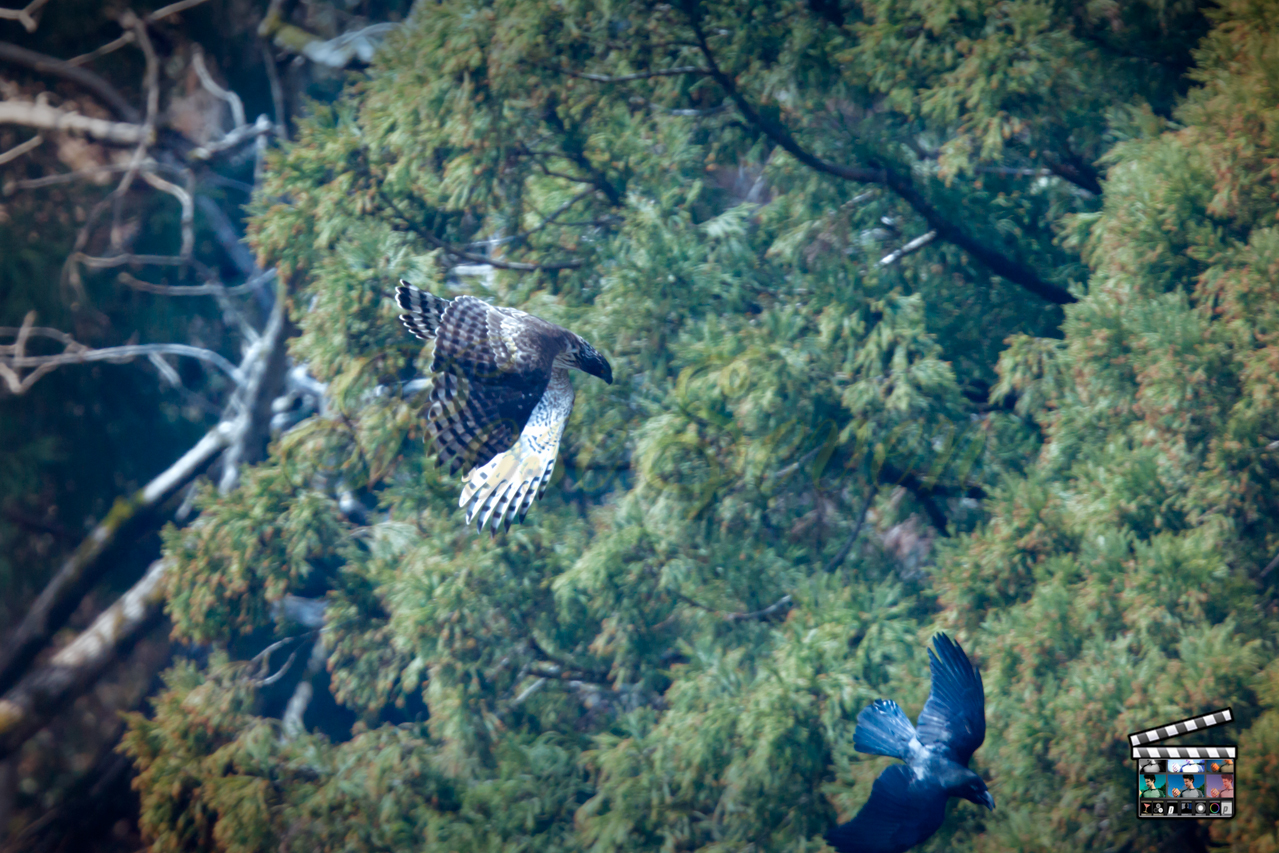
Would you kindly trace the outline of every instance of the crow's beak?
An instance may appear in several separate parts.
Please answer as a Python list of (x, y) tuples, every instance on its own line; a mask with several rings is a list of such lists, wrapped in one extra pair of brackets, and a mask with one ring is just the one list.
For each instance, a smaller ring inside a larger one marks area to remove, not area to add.
[(995, 809), (995, 805), (993, 797), (989, 791), (985, 791), (982, 796), (982, 802), (989, 810), (994, 811)]

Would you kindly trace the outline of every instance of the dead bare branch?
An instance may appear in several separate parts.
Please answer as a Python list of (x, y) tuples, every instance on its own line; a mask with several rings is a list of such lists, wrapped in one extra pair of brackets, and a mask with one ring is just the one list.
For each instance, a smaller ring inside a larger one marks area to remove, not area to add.
[(749, 612), (738, 612), (726, 614), (725, 620), (731, 622), (755, 619), (768, 619), (792, 604), (792, 598), (791, 594), (786, 594), (773, 604), (757, 611)]
[(536, 264), (495, 259), (472, 253), (443, 241), (431, 231), (421, 227), (410, 217), (403, 212), (388, 195), (379, 191), (379, 196), (398, 216), (408, 229), (420, 236), (434, 247), (443, 249), (447, 254), (474, 264), (490, 265), (495, 268), (521, 272), (548, 271), (580, 268), (585, 262), (580, 259)]
[[(92, 685), (125, 646), (139, 635), (161, 611), (163, 600), (161, 582), (170, 565), (166, 559), (153, 563), (144, 577), (94, 622), (93, 626), (44, 665), (22, 677), (21, 673), (66, 618), (67, 605), (75, 606), (84, 587), (101, 565), (100, 557), (124, 523), (144, 507), (157, 506), (194, 479), (224, 448), (239, 446), (238, 458), (250, 462), (254, 455), (248, 443), (258, 443), (269, 423), (273, 378), (284, 363), (289, 326), (284, 316), (283, 299), (279, 299), (259, 344), (247, 351), (239, 371), (251, 377), (230, 408), (236, 415), (223, 421), (175, 464), (130, 498), (117, 502), (117, 507), (69, 559), (19, 628), (31, 632), (31, 639), (21, 639), (17, 633), (0, 650), (0, 689), (14, 685), (0, 700), (0, 760), (43, 727), (61, 707)], [(28, 321), (24, 341), (40, 330)], [(73, 343), (71, 338), (53, 329), (51, 337)], [(321, 652), (318, 666), (323, 666), (324, 656)]]
[(12, 148), (8, 151), (0, 154), (0, 165), (11, 161), (32, 150), (42, 144), (44, 140), (42, 136), (38, 134)]
[(144, 18), (147, 23), (153, 23), (201, 4), (208, 0), (180, 0), (150, 13)]
[(29, 33), (33, 32), (37, 29), (38, 23), (33, 15), (49, 0), (31, 0), (28, 5), (21, 9), (0, 8), (0, 19), (16, 20), (21, 23)]
[(143, 170), (141, 174), (144, 180), (151, 186), (176, 198), (181, 206), (181, 245), (179, 257), (190, 259), (194, 244), (193, 220), (194, 216), (194, 204), (191, 189), (195, 179), (188, 169), (186, 173), (188, 187), (184, 189), (159, 177), (149, 170)]
[[(143, 281), (125, 272), (121, 272), (117, 277), (118, 282), (136, 290), (167, 296), (205, 296), (223, 294), (229, 296), (238, 296), (252, 292), (261, 286), (260, 281), (250, 281), (243, 284), (228, 287), (213, 278), (201, 285), (166, 285)], [(274, 276), (274, 269), (263, 275), (268, 278)], [(4, 334), (4, 329), (0, 327), (0, 334)]]
[(883, 257), (877, 264), (881, 267), (886, 267), (899, 261), (904, 257), (922, 248), (934, 240), (939, 233), (934, 229), (910, 241), (896, 250)]
[(100, 557), (116, 539), (125, 525), (142, 513), (162, 503), (199, 475), (230, 442), (233, 435), (232, 425), (224, 421), (212, 430), (176, 462), (141, 489), (126, 498), (119, 499), (109, 513), (66, 560), (26, 613), (23, 619), (0, 647), (0, 691), (14, 684), (21, 672), (62, 625), (78, 603), (85, 590), (96, 580), (102, 567)]
[(240, 465), (258, 461), (269, 437), (272, 413), (271, 404), (283, 386), (288, 359), (284, 343), (291, 330), (282, 298), (277, 297), (266, 325), (259, 339), (252, 344), (245, 357), (244, 379), (233, 398), (233, 405), (238, 409), (234, 422), (234, 437), (224, 457), (219, 489), (224, 493), (233, 490), (238, 483)]
[(233, 148), (243, 143), (271, 133), (277, 128), (266, 115), (261, 115), (253, 125), (243, 124), (236, 127), (224, 135), (222, 139), (194, 149), (188, 156), (195, 160), (208, 160), (216, 154)]
[[(195, 358), (215, 365), (229, 376), (239, 385), (244, 381), (241, 371), (224, 357), (210, 350), (183, 344), (158, 344), (128, 345), (96, 349), (89, 348), (62, 333), (46, 334), (55, 331), (42, 329), (37, 334), (34, 324), (35, 312), (29, 312), (20, 328), (0, 328), (0, 334), (15, 334), (13, 344), (0, 345), (0, 375), (13, 395), (24, 394), (40, 377), (59, 366), (102, 361), (123, 362), (139, 356), (149, 356), (153, 354), (169, 354)], [(66, 348), (61, 354), (32, 356), (25, 353), (26, 344), (33, 333), (59, 340)], [(20, 373), (25, 369), (32, 371), (25, 376)]]
[[(81, 58), (68, 62), (13, 44), (0, 42), (0, 61), (21, 65), (42, 74), (50, 74), (70, 81), (99, 97), (115, 114), (127, 122), (137, 124), (142, 117), (138, 110), (129, 103), (114, 86), (93, 72), (76, 66)], [(129, 41), (134, 37), (129, 33)]]
[(268, 44), (264, 40), (260, 45), (271, 93), (276, 126), (281, 139), (288, 142), (287, 117), (284, 94), (275, 58)]
[[(143, 86), (146, 97), (146, 110), (143, 124), (144, 133), (138, 144), (130, 161), (129, 167), (113, 195), (114, 205), (113, 220), (119, 223), (124, 199), (146, 156), (149, 145), (154, 141), (155, 127), (159, 105), (159, 63), (147, 31), (146, 23), (130, 10), (126, 10), (119, 18), (120, 25), (135, 34), (135, 42), (144, 55), (145, 67)], [(115, 243), (116, 229), (112, 228), (113, 248), (119, 248)]]
[[(127, 170), (127, 164), (105, 164), (77, 170), (70, 172), (47, 175), (40, 178), (9, 181), (4, 184), (3, 194), (10, 195), (19, 191), (34, 189), (92, 179), (101, 175), (114, 174)], [(142, 164), (142, 169), (156, 173), (162, 172), (176, 176), (185, 176), (186, 170), (156, 162), (148, 158)]]
[(835, 571), (847, 557), (860, 534), (864, 525), (871, 505), (878, 491), (878, 483), (871, 485), (868, 490), (856, 524), (845, 542), (824, 569), (828, 573)]
[(44, 130), (80, 133), (107, 142), (121, 144), (131, 144), (150, 143), (154, 138), (154, 129), (134, 124), (91, 118), (72, 111), (53, 107), (38, 101), (6, 100), (0, 102), (0, 123), (15, 124)]
[(78, 66), (111, 53), (133, 42), (135, 35), (131, 32), (125, 32), (124, 34), (92, 51), (72, 58), (65, 63), (70, 66)]
[(162, 580), (171, 563), (162, 558), (152, 563), (144, 577), (98, 617), (89, 628), (59, 652), (46, 664), (31, 672), (0, 699), (0, 760), (9, 755), (48, 723), (54, 714), (95, 682), (118, 656), (119, 650), (141, 636), (160, 613), (163, 600)]
[(689, 75), (708, 76), (712, 74), (710, 69), (697, 66), (681, 66), (676, 68), (662, 69), (617, 76), (610, 76), (581, 72), (561, 67), (552, 67), (552, 69), (573, 77), (601, 83), (620, 83), (660, 77)]
[(214, 81), (204, 61), (203, 52), (197, 45), (192, 56), (192, 65), (201, 83), (205, 89), (219, 98), (227, 102), (231, 110), (234, 128), (239, 128), (247, 124), (243, 103), (237, 94), (221, 86)]

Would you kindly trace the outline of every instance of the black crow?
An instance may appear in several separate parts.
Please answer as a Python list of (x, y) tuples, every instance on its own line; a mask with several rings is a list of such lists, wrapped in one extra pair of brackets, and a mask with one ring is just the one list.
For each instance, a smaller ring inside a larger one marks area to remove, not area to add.
[(947, 800), (955, 795), (994, 810), (994, 801), (984, 781), (966, 765), (985, 737), (984, 692), (981, 677), (960, 646), (943, 633), (934, 638), (936, 653), (929, 648), (932, 688), (915, 728), (895, 701), (879, 699), (859, 713), (853, 746), (860, 752), (899, 758), (907, 764), (890, 766), (875, 780), (870, 797), (854, 819), (827, 832), (825, 838), (839, 853), (902, 853), (933, 835), (943, 822)]

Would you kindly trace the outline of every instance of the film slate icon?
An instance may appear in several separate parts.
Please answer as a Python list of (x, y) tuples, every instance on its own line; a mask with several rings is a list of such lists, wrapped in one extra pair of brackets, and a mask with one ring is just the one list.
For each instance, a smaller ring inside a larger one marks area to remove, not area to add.
[(1153, 745), (1165, 740), (1200, 731), (1229, 722), (1233, 719), (1232, 710), (1226, 709), (1130, 734), (1131, 756), (1136, 764), (1136, 810), (1139, 818), (1174, 819), (1229, 819), (1235, 816), (1236, 804), (1234, 784), (1238, 758), (1236, 745), (1190, 746)]

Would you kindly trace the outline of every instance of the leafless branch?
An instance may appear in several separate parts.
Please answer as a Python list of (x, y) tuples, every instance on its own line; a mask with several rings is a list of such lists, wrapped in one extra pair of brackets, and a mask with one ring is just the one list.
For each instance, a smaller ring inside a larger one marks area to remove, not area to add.
[(298, 647), (294, 648), (285, 662), (275, 673), (269, 674), (270, 662), (270, 657), (273, 652), (291, 643), (315, 636), (316, 632), (312, 631), (306, 634), (285, 638), (269, 645), (251, 659), (249, 663), (257, 663), (259, 667), (259, 675), (253, 680), (253, 684), (258, 687), (269, 686), (282, 678), (287, 672), (295, 660), (298, 652)]
[[(215, 295), (239, 296), (252, 292), (262, 285), (259, 281), (250, 281), (243, 284), (227, 287), (214, 278), (201, 285), (166, 285), (143, 281), (122, 271), (116, 278), (119, 282), (135, 290), (168, 296), (204, 296)], [(273, 277), (275, 270), (270, 270), (264, 277)], [(4, 330), (0, 328), (0, 335)]]
[(176, 462), (142, 488), (128, 497), (119, 500), (107, 516), (66, 560), (0, 648), (0, 690), (14, 683), (20, 672), (48, 642), (72, 611), (86, 588), (96, 580), (102, 567), (100, 557), (117, 538), (124, 526), (139, 514), (161, 504), (198, 476), (230, 442), (233, 434), (230, 423), (222, 423), (212, 430)]
[[(38, 377), (59, 366), (103, 361), (112, 362), (126, 362), (137, 357), (164, 354), (194, 358), (215, 365), (238, 384), (243, 384), (244, 378), (239, 368), (215, 351), (189, 345), (172, 343), (127, 345), (97, 349), (82, 348), (51, 355), (31, 356), (19, 353), (16, 343), (0, 348), (14, 350), (12, 355), (0, 355), (0, 375), (5, 381), (11, 393), (18, 395), (26, 392)], [(34, 371), (23, 378), (18, 372), (24, 368)]]
[(162, 580), (170, 565), (166, 559), (152, 563), (144, 577), (98, 617), (89, 628), (51, 658), (48, 663), (31, 672), (0, 698), (0, 760), (9, 755), (43, 727), (55, 713), (95, 682), (117, 657), (119, 650), (140, 636), (160, 613), (163, 600)]
[(937, 230), (931, 230), (910, 241), (896, 250), (883, 257), (877, 264), (881, 267), (889, 266), (899, 261), (904, 257), (922, 248), (934, 240), (937, 236)]
[(252, 344), (246, 356), (245, 380), (237, 390), (234, 401), (238, 408), (234, 423), (234, 438), (224, 457), (219, 489), (224, 493), (233, 490), (238, 483), (240, 465), (258, 461), (268, 439), (272, 413), (271, 404), (284, 384), (284, 375), (287, 369), (287, 352), (284, 344), (292, 327), (288, 321), (283, 298), (277, 297), (266, 325), (259, 339)]
[(175, 197), (181, 206), (181, 245), (179, 257), (186, 259), (190, 258), (194, 245), (193, 221), (194, 217), (194, 204), (191, 190), (194, 179), (189, 169), (186, 173), (188, 187), (184, 189), (159, 177), (149, 170), (143, 170), (141, 174), (145, 182), (157, 189)]
[(408, 228), (434, 246), (457, 258), (479, 264), (486, 264), (496, 268), (522, 272), (547, 271), (578, 268), (584, 265), (584, 261), (577, 259), (565, 261), (537, 264), (507, 261), (490, 258), (472, 253), (447, 243), (439, 238), (430, 230), (420, 227), (415, 220), (403, 213), (393, 199), (379, 189), (379, 196), (399, 217)]
[(878, 483), (871, 485), (868, 490), (856, 524), (845, 542), (827, 565), (825, 571), (829, 574), (839, 568), (847, 557), (861, 532), (868, 514), (869, 509), (878, 491)]
[[(171, 565), (167, 560), (154, 562), (144, 577), (94, 622), (93, 626), (44, 665), (22, 677), (21, 672), (69, 615), (86, 583), (91, 583), (101, 565), (100, 555), (117, 536), (121, 526), (143, 509), (158, 506), (196, 477), (224, 448), (241, 445), (240, 459), (252, 457), (245, 443), (258, 440), (270, 415), (272, 366), (283, 363), (288, 327), (283, 317), (283, 299), (277, 299), (275, 312), (261, 343), (247, 351), (239, 372), (250, 377), (232, 407), (238, 415), (222, 422), (175, 464), (128, 499), (117, 502), (116, 508), (77, 550), (38, 599), (21, 626), (0, 649), (0, 686), (15, 684), (0, 700), (0, 758), (10, 753), (41, 728), (64, 705), (95, 682), (125, 644), (138, 636), (160, 612), (163, 601), (161, 580)], [(47, 330), (55, 339), (74, 344), (73, 338), (55, 330)], [(23, 341), (41, 331), (28, 321)], [(248, 421), (238, 414), (250, 413)]]
[[(130, 123), (138, 123), (143, 116), (120, 93), (115, 87), (94, 72), (77, 67), (79, 59), (67, 62), (13, 44), (0, 42), (0, 61), (21, 65), (42, 74), (51, 74), (70, 81), (96, 95), (121, 118)], [(128, 34), (129, 40), (133, 38), (132, 34)]]
[(726, 614), (725, 620), (731, 622), (755, 619), (767, 619), (789, 606), (792, 602), (791, 594), (786, 594), (773, 604), (760, 610), (752, 612), (739, 612)]
[(227, 102), (231, 110), (234, 128), (239, 128), (247, 124), (243, 103), (237, 94), (222, 87), (214, 81), (205, 64), (202, 50), (197, 45), (192, 54), (192, 65), (201, 83), (205, 89), (219, 98)]
[(70, 66), (79, 66), (111, 53), (134, 42), (134, 35), (131, 31), (124, 34), (92, 51), (72, 58), (65, 63)]
[(69, 110), (52, 107), (45, 103), (16, 100), (0, 101), (0, 123), (16, 124), (44, 130), (81, 133), (106, 142), (121, 144), (136, 144), (152, 141), (153, 129), (134, 124), (91, 118)]
[[(92, 179), (101, 175), (120, 173), (128, 169), (127, 164), (106, 164), (77, 170), (71, 172), (48, 175), (40, 178), (19, 180), (6, 182), (3, 188), (3, 194), (8, 195), (18, 191), (34, 189)], [(185, 175), (185, 170), (164, 164), (157, 163), (153, 160), (147, 158), (142, 165), (142, 169), (158, 173), (162, 172), (178, 176)]]
[(129, 265), (180, 266), (187, 263), (189, 259), (179, 255), (157, 255), (124, 253), (106, 256), (92, 256), (77, 252), (69, 258), (76, 263), (94, 269), (103, 269)]
[(150, 13), (145, 17), (145, 21), (149, 23), (153, 23), (201, 4), (208, 0), (179, 0), (179, 1), (163, 7)]
[(730, 109), (732, 105), (727, 101), (717, 106), (708, 108), (672, 108), (661, 105), (640, 96), (633, 96), (630, 101), (643, 105), (667, 115), (678, 117), (692, 117), (696, 118), (713, 116)]
[(0, 19), (16, 20), (21, 23), (29, 33), (34, 32), (38, 25), (34, 15), (49, 0), (31, 0), (28, 5), (21, 9), (0, 8)]
[(288, 141), (287, 116), (284, 93), (275, 59), (267, 42), (262, 42), (261, 47), (265, 68), (271, 93), (276, 126), (281, 139)]
[(515, 708), (522, 704), (529, 698), (539, 691), (544, 688), (548, 681), (547, 677), (538, 677), (530, 684), (522, 690), (509, 703), (508, 708)]
[(135, 36), (135, 42), (144, 55), (145, 67), (143, 86), (146, 98), (146, 109), (143, 124), (144, 131), (131, 159), (128, 169), (114, 193), (114, 218), (118, 223), (124, 199), (146, 156), (149, 145), (154, 141), (155, 127), (159, 105), (159, 63), (147, 31), (146, 23), (130, 10), (126, 10), (120, 17), (119, 22), (122, 27), (133, 32)]
[(295, 688), (282, 716), (282, 740), (287, 741), (293, 740), (304, 731), (303, 717), (313, 695), (314, 690), (310, 679), (324, 668), (328, 654), (324, 636), (320, 634), (312, 645), (304, 675)]
[(602, 83), (622, 83), (658, 77), (679, 76), (691, 74), (702, 76), (710, 76), (713, 72), (709, 69), (697, 66), (682, 66), (668, 69), (662, 69), (617, 76), (611, 76), (587, 73), (561, 67), (551, 67), (555, 70), (572, 77)]
[(11, 161), (32, 150), (42, 144), (44, 140), (42, 136), (38, 134), (35, 136), (17, 145), (6, 152), (0, 154), (0, 165)]
[(495, 246), (521, 242), (552, 224), (578, 202), (588, 197), (597, 191), (594, 187), (580, 192), (543, 219), (540, 224), (529, 230), (510, 237), (481, 241), (468, 244), (468, 248), (474, 246)]
[(275, 126), (266, 116), (262, 114), (253, 125), (241, 124), (225, 134), (222, 139), (194, 149), (188, 156), (192, 159), (199, 160), (208, 160), (218, 153), (228, 150), (248, 141), (270, 133), (275, 130)]

